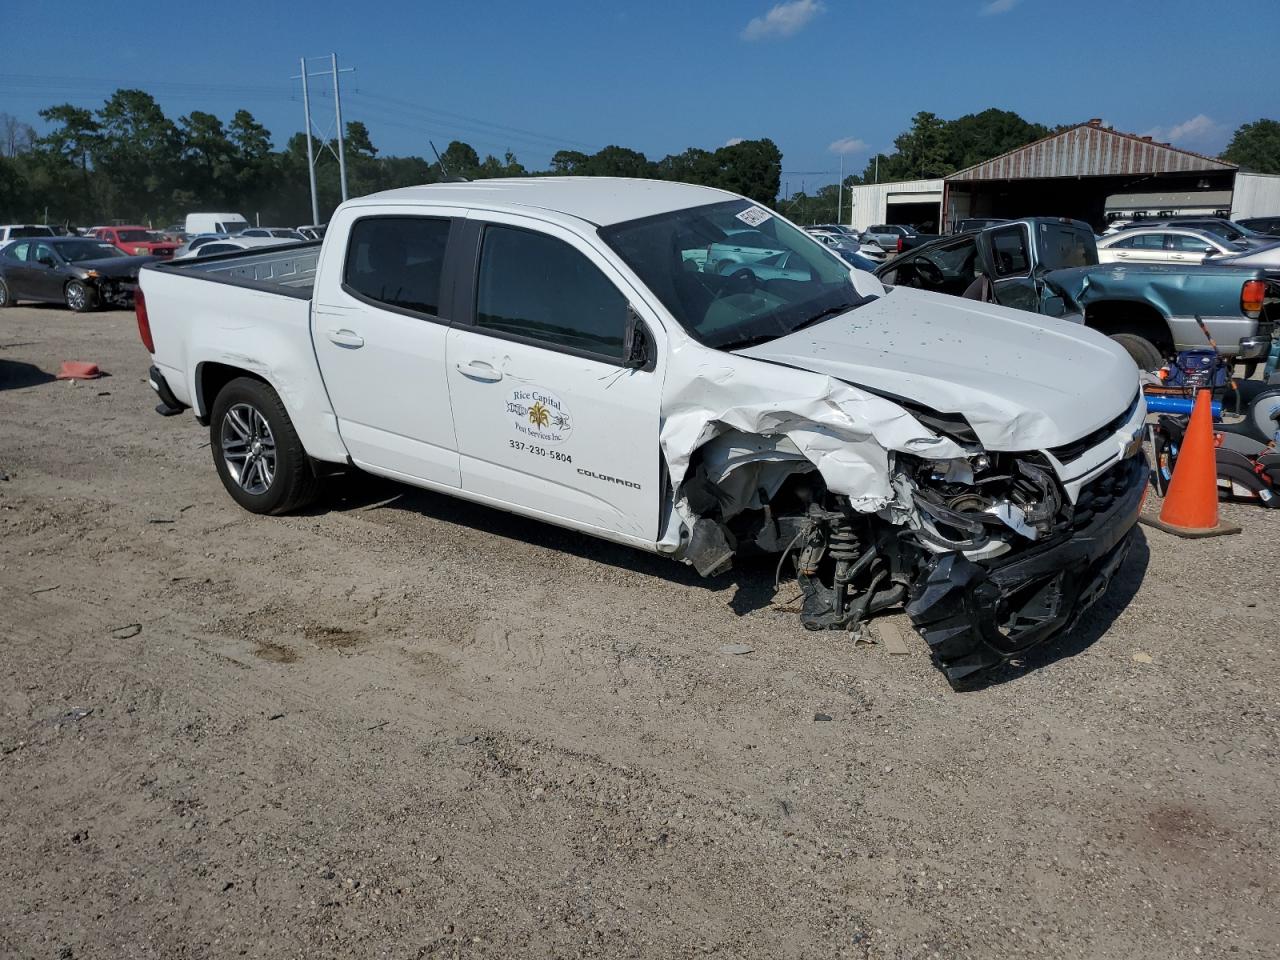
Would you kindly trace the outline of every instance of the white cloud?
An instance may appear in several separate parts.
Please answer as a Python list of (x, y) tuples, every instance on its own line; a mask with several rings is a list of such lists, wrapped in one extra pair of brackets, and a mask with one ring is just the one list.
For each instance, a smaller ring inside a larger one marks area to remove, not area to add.
[(1147, 131), (1142, 135), (1151, 137), (1156, 141), (1191, 147), (1197, 146), (1218, 148), (1224, 143), (1227, 131), (1226, 127), (1204, 114), (1200, 114), (1170, 127), (1156, 127)]
[(789, 0), (772, 7), (764, 16), (752, 18), (741, 33), (742, 40), (753, 41), (774, 37), (785, 37), (796, 33), (826, 9), (821, 0)]
[(722, 145), (725, 147), (733, 146), (738, 144), (744, 142), (745, 138), (741, 137), (731, 137)]
[(828, 148), (829, 151), (836, 154), (845, 155), (861, 153), (869, 150), (869, 145), (859, 138), (855, 137), (846, 137), (837, 140), (831, 143)]
[(990, 0), (981, 7), (981, 14), (985, 16), (1006, 13), (1013, 9), (1022, 0)]

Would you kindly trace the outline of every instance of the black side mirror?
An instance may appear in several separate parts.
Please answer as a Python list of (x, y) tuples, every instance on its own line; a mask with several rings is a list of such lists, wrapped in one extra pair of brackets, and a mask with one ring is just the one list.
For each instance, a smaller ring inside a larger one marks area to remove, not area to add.
[(623, 367), (629, 369), (650, 370), (654, 368), (650, 337), (646, 327), (632, 306), (628, 303), (623, 345)]
[(55, 267), (56, 264), (53, 258), (49, 256), (38, 257), (37, 262), (41, 265), (48, 267)]

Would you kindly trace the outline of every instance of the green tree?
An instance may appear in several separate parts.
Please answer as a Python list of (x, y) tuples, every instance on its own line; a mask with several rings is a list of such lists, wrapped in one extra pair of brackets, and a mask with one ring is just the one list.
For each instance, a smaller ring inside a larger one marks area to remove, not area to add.
[(101, 132), (99, 124), (90, 111), (70, 104), (63, 104), (40, 110), (39, 115), (55, 127), (37, 141), (27, 177), (33, 197), (40, 196), (57, 200), (58, 218), (92, 219), (98, 207), (91, 170), (92, 157), (100, 142)]
[(1011, 151), (1049, 135), (1052, 131), (1044, 125), (1027, 121), (1014, 112), (990, 108), (979, 113), (966, 115), (946, 123), (946, 151), (948, 163), (956, 169), (962, 169)]
[(170, 188), (179, 185), (181, 177), (181, 137), (175, 124), (167, 118), (152, 96), (141, 90), (117, 90), (96, 114), (101, 133), (93, 149), (94, 166), (104, 177), (108, 216), (132, 211), (141, 218), (157, 218), (167, 211)]
[(455, 140), (450, 142), (439, 158), (441, 162), (438, 166), (443, 166), (444, 176), (462, 177), (470, 180), (476, 178), (481, 164), (479, 156), (473, 147), (464, 142)]
[(771, 139), (764, 138), (756, 140), (745, 140), (719, 148), (714, 153), (717, 170), (716, 182), (709, 184), (744, 195), (761, 203), (772, 204), (780, 191), (782, 153)]
[(1280, 174), (1280, 122), (1272, 119), (1261, 119), (1242, 125), (1237, 129), (1223, 154), (1222, 159), (1258, 173)]
[(553, 155), (550, 162), (551, 172), (557, 175), (584, 175), (589, 158), (587, 154), (574, 150), (560, 150)]
[(228, 137), (220, 120), (215, 115), (193, 110), (190, 115), (181, 117), (178, 122), (181, 162), (185, 172), (180, 188), (187, 206), (192, 202), (217, 207), (224, 206), (227, 199), (235, 197), (238, 181), (236, 175), (237, 160), (235, 147)]

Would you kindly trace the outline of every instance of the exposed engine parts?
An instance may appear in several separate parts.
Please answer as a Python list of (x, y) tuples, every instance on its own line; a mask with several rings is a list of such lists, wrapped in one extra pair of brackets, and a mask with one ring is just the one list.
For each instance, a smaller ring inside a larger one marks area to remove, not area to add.
[[(856, 631), (869, 616), (902, 605), (930, 646), (932, 657), (952, 682), (999, 663), (1059, 629), (1101, 594), (1126, 552), (1130, 522), (1117, 521), (1118, 514), (1135, 516), (1147, 469), (1140, 457), (1122, 461), (1085, 488), (1074, 506), (1047, 462), (1034, 455), (978, 454), (950, 460), (932, 460), (899, 453), (890, 461), (894, 501), (876, 512), (858, 511), (848, 497), (829, 491), (819, 471), (785, 451), (770, 460), (766, 443), (750, 448), (735, 439), (738, 463), (750, 463), (750, 483), (730, 465), (697, 463), (682, 492), (698, 517), (685, 544), (685, 557), (703, 574), (724, 572), (737, 554), (779, 554), (778, 579), (790, 560), (803, 597), (800, 618), (805, 629)], [(1109, 531), (1120, 531), (1120, 539), (1109, 540)]]

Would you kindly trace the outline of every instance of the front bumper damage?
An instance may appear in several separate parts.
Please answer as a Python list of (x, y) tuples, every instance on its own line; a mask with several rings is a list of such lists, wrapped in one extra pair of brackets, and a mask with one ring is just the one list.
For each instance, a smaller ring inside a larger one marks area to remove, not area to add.
[[(756, 385), (723, 375), (712, 392), (703, 379), (700, 400), (669, 418), (662, 433), (673, 493), (671, 552), (706, 576), (722, 572), (742, 553), (781, 554), (778, 570), (792, 557), (803, 598), (800, 619), (805, 629), (857, 632), (868, 616), (903, 605), (937, 665), (953, 685), (1021, 654), (1067, 629), (1103, 594), (1125, 557), (1148, 477), (1147, 464), (1132, 442), (1145, 413), (1139, 393), (1120, 414), (1091, 433), (1062, 445), (1028, 417), (1009, 422), (995, 450), (961, 416), (932, 413), (828, 379), (824, 396), (760, 404)], [(1064, 480), (1063, 466), (1111, 462), (1089, 481)], [(755, 404), (727, 402), (726, 393), (751, 387)], [(713, 395), (718, 409), (709, 417), (706, 398)]]
[(906, 610), (915, 628), (928, 643), (933, 660), (953, 684), (1023, 653), (1070, 627), (1103, 595), (1126, 557), (1147, 484), (1149, 468), (1141, 453), (1116, 465), (1086, 487), (1074, 508), (1070, 532), (1018, 552), (984, 561), (974, 561), (957, 552), (941, 554), (931, 562), (925, 575), (912, 586)]
[(105, 306), (110, 306), (126, 308), (133, 305), (135, 292), (138, 286), (136, 278), (122, 278), (100, 277), (93, 281), (96, 290), (99, 303)]

